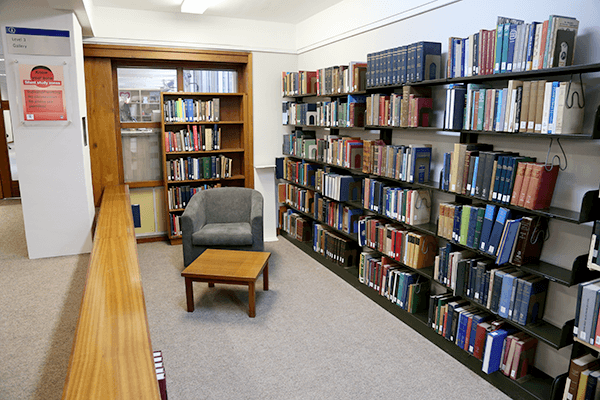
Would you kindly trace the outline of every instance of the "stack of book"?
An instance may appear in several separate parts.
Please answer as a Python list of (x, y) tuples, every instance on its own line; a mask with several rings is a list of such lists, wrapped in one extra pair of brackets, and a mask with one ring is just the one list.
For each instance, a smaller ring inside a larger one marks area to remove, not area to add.
[(165, 152), (203, 151), (219, 150), (221, 147), (221, 128), (216, 124), (211, 126), (207, 125), (187, 125), (187, 129), (182, 129), (176, 132), (168, 131), (164, 131), (165, 139)]
[(414, 225), (426, 224), (430, 221), (431, 211), (431, 193), (426, 190), (409, 189), (390, 186), (376, 180), (369, 178), (364, 178), (362, 199), (363, 207), (380, 214), (407, 224)]
[(283, 164), (282, 178), (302, 185), (314, 188), (316, 183), (315, 177), (318, 172), (321, 172), (319, 164), (310, 163), (303, 160), (299, 161), (285, 157)]
[(221, 187), (220, 182), (215, 184), (206, 184), (198, 186), (183, 185), (176, 187), (170, 187), (168, 191), (168, 201), (169, 209), (182, 209), (186, 207), (190, 200), (193, 195), (202, 190), (213, 189), (211, 188)]
[(367, 87), (372, 87), (392, 85), (397, 85), (428, 80), (439, 79), (441, 68), (441, 43), (421, 41), (407, 45), (367, 54)]
[(319, 221), (326, 223), (329, 226), (340, 231), (351, 234), (358, 232), (358, 217), (364, 213), (362, 209), (355, 208), (333, 200), (324, 197), (319, 193), (314, 193), (314, 218)]
[(166, 376), (165, 371), (164, 363), (162, 353), (162, 351), (154, 351), (153, 354), (156, 375), (157, 377), (160, 395), (162, 400), (167, 400)]
[(597, 384), (600, 377), (600, 365), (596, 356), (588, 353), (572, 359), (569, 367), (569, 371), (564, 390), (562, 400), (583, 399), (597, 399), (600, 395), (600, 385)]
[(312, 215), (314, 212), (314, 191), (306, 189), (287, 183), (278, 183), (278, 201), (289, 205), (295, 209)]
[(317, 70), (317, 84), (316, 89), (317, 95), (324, 95), (350, 93), (364, 91), (366, 88), (366, 82), (367, 62), (353, 61), (346, 65), (333, 66)]
[(447, 78), (450, 78), (535, 70), (572, 65), (579, 22), (573, 17), (550, 15), (547, 21), (526, 23), (522, 20), (498, 16), (496, 28), (490, 30), (482, 29), (466, 38), (450, 37), (448, 43)]
[(343, 237), (336, 233), (331, 231), (327, 226), (317, 223), (313, 224), (313, 250), (330, 260), (345, 268), (349, 268), (358, 265), (358, 249), (354, 241)]
[(169, 181), (180, 181), (204, 179), (212, 179), (227, 178), (232, 176), (232, 159), (222, 155), (216, 156), (179, 158), (166, 161), (166, 173)]
[(591, 281), (579, 284), (574, 325), (574, 335), (580, 340), (600, 348), (600, 331), (598, 328), (598, 318), (600, 310), (600, 279), (596, 279)]
[(426, 183), (430, 181), (431, 162), (432, 154), (432, 146), (428, 144), (392, 145), (387, 145), (382, 141), (371, 141), (365, 140), (363, 143), (363, 157), (362, 172), (377, 175), (383, 176), (407, 182), (416, 183)]
[(220, 98), (214, 98), (211, 100), (199, 100), (178, 98), (177, 100), (166, 100), (163, 105), (164, 117), (164, 122), (203, 122), (207, 121), (218, 122), (220, 119)]
[(468, 301), (450, 294), (430, 295), (428, 323), (435, 331), (467, 352), (482, 361), (482, 371), (488, 374), (499, 371), (514, 380), (518, 380), (526, 376), (530, 371), (529, 367), (533, 364), (538, 343), (537, 339), (508, 325), (505, 321), (495, 320), (489, 313), (480, 311), (476, 306), (472, 306)]
[(309, 242), (312, 240), (312, 236), (311, 221), (299, 214), (290, 209), (289, 209), (281, 215), (280, 224), (280, 229), (282, 229), (289, 234), (295, 239), (302, 242)]
[(292, 96), (314, 94), (316, 93), (317, 77), (317, 71), (300, 71), (298, 72), (282, 72), (282, 96)]
[(584, 109), (583, 94), (585, 87), (579, 82), (566, 82), (539, 80), (531, 81), (509, 80), (507, 88), (495, 88), (486, 84), (453, 84), (447, 89), (444, 128), (450, 130), (469, 130), (517, 133), (568, 134), (582, 133), (582, 129)]
[(600, 247), (600, 220), (594, 221), (594, 225), (590, 243), (590, 247), (588, 257), (588, 261), (587, 265), (589, 269), (600, 270), (600, 259), (598, 258), (598, 254)]
[(440, 248), (440, 254), (435, 258), (434, 279), (453, 290), (454, 295), (469, 299), (485, 307), (492, 312), (505, 319), (523, 325), (541, 320), (543, 315), (548, 286), (548, 280), (540, 276), (528, 275), (512, 266), (500, 267), (491, 261), (478, 257), (468, 251), (454, 251), (450, 245)]
[(377, 257), (372, 253), (366, 252), (360, 253), (359, 268), (359, 281), (364, 284), (373, 289), (386, 298), (403, 309), (412, 314), (426, 310), (427, 301), (429, 294), (430, 286), (430, 282), (419, 275), (415, 272), (399, 266), (393, 262), (390, 258), (385, 256)]

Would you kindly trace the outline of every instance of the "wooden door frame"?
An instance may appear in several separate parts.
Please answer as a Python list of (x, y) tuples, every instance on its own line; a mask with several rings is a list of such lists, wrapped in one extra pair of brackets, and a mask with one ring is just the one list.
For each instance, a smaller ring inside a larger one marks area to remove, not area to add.
[[(4, 140), (0, 140), (0, 198), (19, 197), (20, 195), (18, 181), (13, 181), (12, 178), (10, 166), (10, 161), (7, 142), (5, 136)], [(5, 135), (4, 111), (9, 109), (9, 101), (1, 101), (0, 106), (0, 131), (3, 136)]]

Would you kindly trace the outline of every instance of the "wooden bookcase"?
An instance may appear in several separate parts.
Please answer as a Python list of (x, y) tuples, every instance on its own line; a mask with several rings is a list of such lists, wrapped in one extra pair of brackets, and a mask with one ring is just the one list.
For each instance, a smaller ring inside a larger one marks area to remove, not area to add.
[[(252, 150), (247, 143), (252, 140), (248, 131), (247, 108), (248, 99), (246, 93), (202, 93), (162, 92), (160, 96), (161, 108), (162, 153), (163, 167), (163, 178), (165, 194), (165, 206), (169, 239), (173, 245), (181, 241), (181, 236), (174, 225), (174, 220), (183, 214), (184, 208), (170, 208), (169, 203), (170, 192), (185, 186), (196, 188), (212, 187), (217, 184), (225, 186), (252, 187)], [(189, 180), (185, 178), (174, 180), (169, 178), (167, 164), (173, 160), (181, 160), (185, 162), (189, 158), (202, 158), (223, 156), (231, 159), (231, 170), (228, 176), (215, 177)], [(187, 99), (204, 101), (218, 99), (220, 104), (218, 121), (187, 122), (173, 122), (165, 120), (165, 103), (170, 100)], [(169, 132), (174, 132), (182, 130), (193, 130), (194, 126), (200, 133), (202, 129), (217, 127), (220, 131), (220, 145), (218, 150), (180, 151), (167, 151), (165, 135)]]
[[(557, 399), (561, 396), (566, 376), (562, 374), (554, 379), (535, 367), (528, 381), (517, 382), (497, 372), (488, 375), (481, 371), (482, 362), (436, 333), (427, 323), (428, 313), (410, 314), (358, 281), (358, 268), (344, 268), (314, 251), (311, 243), (298, 241), (291, 235), (280, 229), (280, 234), (316, 260), (321, 263), (375, 302), (404, 322), (476, 373), (512, 397), (523, 399)], [(498, 204), (524, 214), (541, 216), (576, 224), (588, 222), (600, 218), (600, 202), (598, 190), (587, 191), (581, 200), (579, 210), (572, 211), (554, 207), (536, 211), (444, 191), (436, 180), (421, 184), (406, 182), (378, 175), (366, 174), (360, 170), (347, 168), (285, 153), (284, 156), (316, 164), (342, 174), (367, 177), (383, 181), (391, 186), (430, 190), (435, 193), (447, 193), (453, 195), (458, 203), (469, 204), (473, 201), (485, 204)], [(600, 64), (591, 64), (524, 72), (477, 76), (464, 78), (440, 79), (409, 84), (413, 86), (440, 86), (456, 83), (479, 83), (514, 79), (529, 80), (552, 78), (567, 80), (573, 75), (600, 71)], [(571, 268), (541, 262), (520, 267), (525, 272), (544, 277), (553, 282), (568, 287), (584, 282), (599, 275), (586, 269), (587, 254), (575, 258)], [(520, 329), (557, 350), (573, 343), (573, 320), (566, 321), (561, 327), (542, 320), (538, 323), (525, 326), (515, 325)], [(481, 135), (484, 139), (488, 135), (508, 135), (516, 140), (523, 138), (547, 139), (552, 137), (567, 140), (592, 140), (600, 138), (600, 133), (596, 127), (592, 132), (577, 134), (559, 135), (473, 131), (460, 131), (460, 143), (476, 143)], [(337, 135), (346, 132), (351, 136), (359, 130), (379, 130), (381, 139), (388, 144), (393, 134), (404, 129), (414, 129), (430, 135), (445, 130), (439, 127), (407, 128), (371, 126), (363, 128), (353, 128), (292, 125), (298, 129), (315, 130), (328, 129), (327, 133)], [(364, 213), (437, 237), (439, 241), (446, 240), (438, 236), (437, 221), (415, 226), (406, 224), (372, 211), (357, 202), (342, 202), (354, 208), (362, 208)], [(297, 102), (312, 101), (323, 101), (344, 95), (317, 96), (313, 93), (296, 96), (285, 96)], [(366, 93), (391, 93), (401, 89), (402, 85), (368, 87)], [(326, 225), (323, 221), (317, 220), (313, 214), (305, 212), (286, 203), (285, 205), (307, 219)], [(358, 243), (357, 234), (344, 232), (329, 226), (329, 230)], [(433, 267), (413, 271), (433, 281)], [(316, 191), (314, 187), (306, 186), (293, 180), (283, 180), (302, 189)], [(488, 254), (474, 250), (478, 256), (496, 259)], [(453, 241), (456, 247), (472, 250)], [(477, 303), (471, 303), (483, 310), (488, 310)], [(441, 98), (434, 98), (434, 102), (446, 102)]]

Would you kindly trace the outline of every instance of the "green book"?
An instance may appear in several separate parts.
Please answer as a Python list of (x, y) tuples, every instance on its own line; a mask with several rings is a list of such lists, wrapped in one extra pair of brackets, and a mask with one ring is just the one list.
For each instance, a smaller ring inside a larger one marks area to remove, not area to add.
[(465, 204), (462, 208), (461, 219), (460, 236), (459, 243), (466, 246), (467, 240), (469, 223), (471, 210), (471, 206)]
[(485, 109), (486, 97), (486, 89), (481, 89), (480, 88), (479, 93), (480, 91), (478, 108), (477, 125), (476, 130), (483, 130), (484, 124)]
[(206, 179), (210, 179), (211, 177), (211, 161), (210, 157), (202, 157), (203, 173), (203, 178)]
[(477, 215), (477, 219), (475, 229), (474, 239), (473, 244), (474, 248), (478, 249), (480, 244), (481, 235), (482, 229), (485, 213), (485, 208), (481, 206), (478, 210)]

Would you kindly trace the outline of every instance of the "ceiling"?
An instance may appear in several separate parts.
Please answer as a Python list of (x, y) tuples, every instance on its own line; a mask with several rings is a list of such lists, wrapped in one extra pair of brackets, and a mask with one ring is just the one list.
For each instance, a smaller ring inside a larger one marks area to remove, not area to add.
[[(298, 23), (344, 0), (225, 0), (212, 0), (216, 4), (209, 7), (203, 15), (244, 19), (290, 23)], [(93, 6), (119, 8), (165, 12), (179, 13), (182, 0), (92, 0)]]

